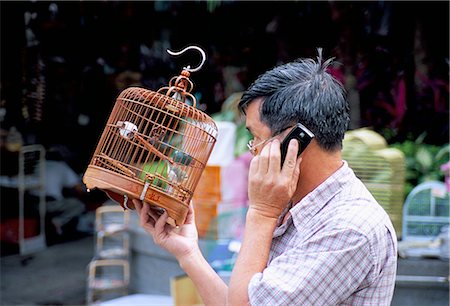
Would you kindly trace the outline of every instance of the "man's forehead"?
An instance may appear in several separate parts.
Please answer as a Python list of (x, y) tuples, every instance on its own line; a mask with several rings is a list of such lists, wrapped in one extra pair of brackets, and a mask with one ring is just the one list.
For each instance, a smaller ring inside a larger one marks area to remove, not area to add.
[(260, 111), (261, 104), (263, 100), (262, 98), (258, 98), (260, 99), (256, 99), (249, 104), (246, 113), (246, 126), (249, 131), (254, 135), (260, 135), (260, 134), (264, 135), (268, 133), (270, 134), (270, 130), (266, 123), (261, 122)]
[(249, 130), (251, 130), (256, 125), (261, 122), (260, 115), (260, 110), (261, 100), (258, 99), (249, 104), (246, 111), (246, 125)]
[(258, 99), (254, 99), (251, 103), (249, 103), (246, 109), (246, 115), (247, 117), (250, 116), (259, 120), (260, 118), (260, 110), (263, 99), (261, 98), (256, 98)]

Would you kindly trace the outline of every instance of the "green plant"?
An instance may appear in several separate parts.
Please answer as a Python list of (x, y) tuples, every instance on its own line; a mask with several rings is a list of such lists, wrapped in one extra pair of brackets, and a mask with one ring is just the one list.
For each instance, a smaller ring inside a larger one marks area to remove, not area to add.
[(407, 140), (401, 143), (395, 143), (391, 144), (391, 147), (401, 150), (405, 156), (406, 170), (405, 194), (407, 195), (414, 187), (423, 182), (435, 180), (440, 181), (444, 181), (444, 173), (440, 170), (441, 165), (449, 161), (450, 146), (448, 143), (441, 146), (434, 145), (423, 143), (427, 133), (423, 133), (415, 140)]

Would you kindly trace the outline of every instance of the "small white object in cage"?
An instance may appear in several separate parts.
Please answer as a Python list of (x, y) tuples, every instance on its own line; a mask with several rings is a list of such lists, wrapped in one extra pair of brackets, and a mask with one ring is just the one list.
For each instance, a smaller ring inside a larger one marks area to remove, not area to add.
[(118, 121), (116, 125), (120, 127), (119, 132), (122, 137), (127, 138), (129, 139), (133, 137), (134, 135), (138, 130), (137, 126), (134, 124), (128, 121)]

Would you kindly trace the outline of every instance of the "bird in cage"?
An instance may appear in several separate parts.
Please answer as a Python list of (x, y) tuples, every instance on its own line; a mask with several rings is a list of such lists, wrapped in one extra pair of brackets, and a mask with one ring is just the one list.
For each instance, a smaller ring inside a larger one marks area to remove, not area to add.
[(196, 98), (190, 93), (194, 85), (189, 78), (191, 72), (199, 71), (206, 58), (204, 51), (196, 46), (190, 46), (178, 52), (167, 51), (172, 55), (179, 55), (190, 49), (198, 50), (202, 56), (202, 63), (196, 68), (184, 67), (180, 75), (171, 79), (168, 86), (155, 91), (139, 87), (129, 87), (119, 94), (83, 178), (88, 190), (95, 188), (101, 189), (124, 208), (134, 209), (131, 199), (138, 199), (168, 213), (168, 223), (178, 227), (184, 223), (191, 199), (217, 139), (218, 129), (213, 119), (196, 107)]

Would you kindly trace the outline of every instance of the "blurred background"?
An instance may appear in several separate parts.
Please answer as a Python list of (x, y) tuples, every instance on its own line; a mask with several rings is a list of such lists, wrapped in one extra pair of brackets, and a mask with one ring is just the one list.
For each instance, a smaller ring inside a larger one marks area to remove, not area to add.
[[(201, 60), (196, 52), (188, 52), (180, 56), (170, 56), (166, 50), (178, 51), (189, 45), (197, 45), (206, 52), (207, 59), (200, 71), (191, 74), (198, 107), (215, 119), (233, 121), (238, 124), (235, 158), (245, 155), (248, 134), (234, 108), (237, 96), (260, 74), (276, 65), (304, 57), (316, 56), (318, 47), (323, 48), (324, 58), (334, 57), (337, 61), (329, 70), (346, 87), (351, 108), (351, 130), (367, 128), (381, 136), (389, 147), (403, 152), (405, 172), (401, 187), (399, 215), (403, 202), (415, 187), (427, 181), (448, 182), (449, 102), (449, 1), (214, 1), (1, 1), (1, 51), (0, 108), (2, 256), (21, 253), (18, 243), (17, 214), (35, 215), (36, 211), (19, 212), (14, 205), (3, 204), (21, 201), (11, 180), (19, 171), (20, 148), (32, 145), (42, 146), (46, 161), (64, 161), (70, 169), (65, 178), (58, 179), (64, 198), (75, 198), (82, 202), (71, 202), (73, 218), (62, 226), (57, 223), (50, 212), (45, 216), (46, 244), (50, 245), (94, 235), (94, 211), (109, 200), (103, 193), (94, 191), (88, 194), (80, 183), (119, 92), (130, 86), (140, 86), (155, 91), (164, 86), (187, 65), (196, 66)], [(38, 194), (24, 191), (25, 202), (39, 203)], [(55, 194), (45, 193), (45, 202), (55, 201)], [(77, 212), (81, 204), (84, 212)]]
[(83, 171), (119, 92), (134, 83), (155, 90), (163, 86), (187, 64), (194, 65), (200, 61), (195, 51), (180, 57), (169, 56), (166, 49), (179, 50), (192, 43), (202, 47), (208, 56), (205, 66), (192, 76), (195, 86), (194, 90), (201, 105), (208, 114), (219, 112), (225, 99), (235, 92), (244, 90), (256, 76), (275, 65), (306, 56), (316, 56), (316, 47), (324, 47), (324, 57), (335, 57), (342, 65), (335, 67), (335, 74), (349, 90), (356, 90), (360, 102), (354, 107), (352, 127), (369, 126), (380, 132), (392, 143), (415, 138), (426, 132), (425, 143), (440, 145), (449, 141), (448, 119), (449, 34), (447, 1), (366, 1), (362, 2), (340, 1), (263, 1), (259, 2), (221, 1), (1, 1), (1, 128), (8, 131), (13, 125), (23, 134), (24, 143), (61, 144), (67, 146), (71, 154), (70, 162), (77, 172)]

